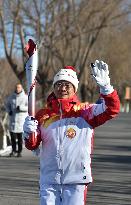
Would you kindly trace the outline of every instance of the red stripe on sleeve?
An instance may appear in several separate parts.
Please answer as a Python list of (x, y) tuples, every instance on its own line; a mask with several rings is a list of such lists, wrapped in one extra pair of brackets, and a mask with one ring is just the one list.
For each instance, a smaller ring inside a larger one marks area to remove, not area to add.
[(115, 89), (111, 94), (107, 95), (102, 95), (102, 97), (103, 97), (105, 101), (105, 105), (107, 106), (107, 109), (102, 113), (96, 116), (95, 116), (91, 119), (89, 119), (88, 123), (94, 128), (99, 126), (103, 124), (107, 121), (117, 116), (117, 115), (120, 111), (120, 101), (117, 93)]

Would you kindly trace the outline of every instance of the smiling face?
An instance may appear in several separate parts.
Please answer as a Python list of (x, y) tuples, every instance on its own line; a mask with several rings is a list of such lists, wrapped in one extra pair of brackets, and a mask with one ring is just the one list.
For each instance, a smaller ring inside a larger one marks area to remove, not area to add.
[(55, 95), (57, 98), (66, 99), (71, 97), (75, 94), (75, 90), (73, 85), (71, 85), (73, 84), (67, 81), (61, 80), (62, 81), (57, 81), (54, 86), (54, 91)]

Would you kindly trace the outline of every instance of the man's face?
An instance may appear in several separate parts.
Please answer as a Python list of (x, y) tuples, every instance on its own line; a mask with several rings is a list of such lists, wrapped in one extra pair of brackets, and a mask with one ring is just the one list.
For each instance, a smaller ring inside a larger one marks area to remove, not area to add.
[(22, 90), (22, 85), (21, 84), (17, 84), (16, 87), (16, 93), (19, 94)]
[(69, 83), (71, 82), (61, 80), (61, 81), (56, 82), (54, 86), (54, 92), (56, 97), (59, 98), (66, 99), (71, 97), (75, 94), (75, 90), (73, 85), (71, 84), (73, 83)]

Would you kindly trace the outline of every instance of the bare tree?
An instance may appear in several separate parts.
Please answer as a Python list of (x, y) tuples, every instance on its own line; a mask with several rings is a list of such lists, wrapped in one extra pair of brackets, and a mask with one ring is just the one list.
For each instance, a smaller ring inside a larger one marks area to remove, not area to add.
[[(24, 78), (24, 73), (25, 55), (24, 51), (25, 39), (30, 36), (35, 38), (39, 46), (39, 66), (37, 78), (38, 82), (42, 89), (42, 94), (44, 98), (49, 88), (50, 88), (52, 75), (56, 72), (59, 67), (62, 67), (68, 64), (75, 66), (79, 69), (79, 80), (87, 87), (87, 91), (93, 99), (94, 94), (92, 90), (94, 90), (95, 86), (90, 79), (88, 66), (91, 60), (91, 52), (98, 39), (99, 35), (106, 29), (116, 26), (119, 21), (116, 20), (128, 14), (127, 10), (123, 9), (122, 5), (123, 1), (121, 0), (87, 0), (78, 1), (74, 0), (63, 0), (65, 1), (57, 0), (54, 1), (50, 0), (13, 0), (11, 1), (5, 0), (1, 1), (0, 20), (0, 32), (3, 40), (6, 57), (13, 71), (21, 82)], [(87, 93), (83, 94), (87, 96)]]
[(12, 74), (12, 71), (9, 65), (5, 59), (0, 59), (0, 91), (0, 149), (3, 149), (4, 143), (4, 138), (9, 138), (6, 136), (9, 136), (8, 125), (7, 114), (5, 110), (5, 107), (6, 99), (8, 96), (10, 92), (12, 92), (15, 86), (15, 84), (17, 81), (17, 80), (16, 76)]

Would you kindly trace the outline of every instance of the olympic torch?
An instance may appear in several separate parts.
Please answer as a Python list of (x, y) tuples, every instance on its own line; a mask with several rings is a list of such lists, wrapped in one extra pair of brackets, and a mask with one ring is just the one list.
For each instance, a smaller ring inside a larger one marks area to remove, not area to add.
[[(25, 51), (26, 51), (28, 55), (28, 59), (25, 66), (26, 72), (27, 85), (28, 97), (28, 114), (33, 117), (35, 117), (35, 99), (36, 83), (36, 77), (38, 66), (38, 53), (37, 46), (32, 39), (29, 39), (29, 40), (25, 47)], [(36, 144), (35, 143), (35, 133), (32, 133), (29, 139), (32, 145)]]

